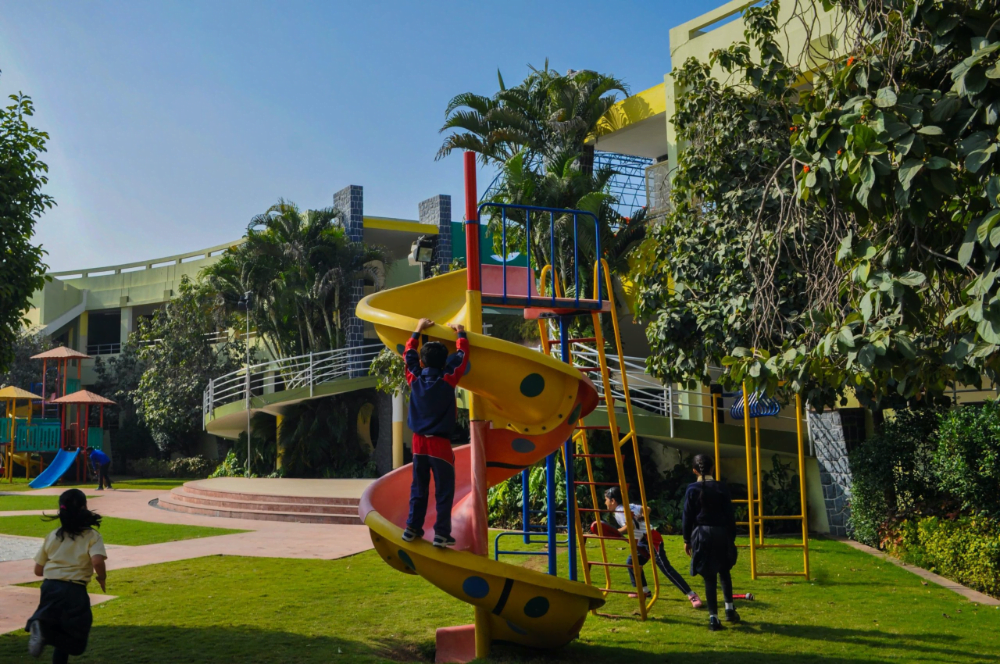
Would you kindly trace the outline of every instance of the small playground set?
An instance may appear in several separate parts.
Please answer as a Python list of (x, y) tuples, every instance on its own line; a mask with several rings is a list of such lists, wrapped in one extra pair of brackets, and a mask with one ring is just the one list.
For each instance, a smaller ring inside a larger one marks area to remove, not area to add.
[[(64, 347), (57, 347), (34, 356), (30, 359), (42, 360), (41, 382), (31, 385), (38, 393), (11, 386), (0, 389), (0, 400), (4, 405), (4, 417), (0, 421), (0, 477), (10, 483), (22, 471), (32, 489), (49, 488), (72, 470), (77, 481), (85, 480), (87, 471), (86, 456), (89, 449), (102, 449), (104, 437), (104, 407), (115, 403), (104, 397), (80, 388), (82, 360), (89, 359), (89, 355)], [(51, 385), (47, 384), (49, 361), (55, 363), (55, 382)], [(91, 426), (92, 407), (96, 407), (97, 427)], [(70, 377), (71, 363), (75, 363), (76, 379)]]
[[(437, 629), (437, 661), (466, 661), (487, 656), (494, 641), (512, 642), (535, 648), (558, 648), (577, 638), (589, 614), (596, 614), (611, 594), (634, 594), (638, 619), (645, 620), (660, 595), (660, 580), (654, 565), (650, 596), (628, 587), (614, 587), (611, 570), (628, 566), (609, 557), (608, 540), (624, 542), (616, 531), (584, 524), (602, 521), (604, 489), (613, 485), (640, 502), (645, 523), (650, 521), (627, 373), (621, 372), (622, 389), (613, 389), (606, 347), (624, 364), (618, 314), (612, 300), (611, 276), (603, 259), (593, 265), (592, 297), (582, 294), (580, 271), (579, 241), (581, 230), (593, 224), (597, 256), (601, 256), (596, 216), (586, 211), (488, 203), (478, 204), (474, 154), (465, 153), (465, 228), (467, 268), (367, 296), (358, 304), (357, 316), (373, 324), (381, 341), (401, 355), (418, 318), (436, 321), (423, 335), (455, 350), (456, 335), (446, 324), (459, 323), (465, 326), (471, 348), (469, 369), (459, 385), (470, 393), (470, 444), (456, 449), (452, 550), (437, 548), (425, 539), (403, 541), (412, 471), (407, 464), (374, 481), (362, 496), (359, 512), (382, 559), (397, 571), (420, 576), (452, 596), (474, 606), (474, 624)], [(778, 414), (778, 404), (759, 395), (736, 399), (731, 415), (744, 421), (749, 496), (746, 500), (751, 577), (789, 575), (810, 579), (801, 401), (796, 401), (801, 514), (790, 516), (763, 515), (759, 418)], [(548, 262), (535, 273), (528, 250), (526, 267), (480, 265), (480, 220), (484, 212), (500, 220), (501, 256), (507, 255), (508, 223), (514, 217), (528, 247), (535, 219), (548, 220)], [(496, 535), (493, 560), (488, 557), (487, 489), (522, 473), (523, 528)], [(541, 352), (482, 334), (483, 307), (522, 310), (525, 318), (539, 322)], [(574, 284), (561, 284), (556, 272), (556, 218), (572, 220)], [(788, 573), (758, 571), (757, 550), (772, 548), (800, 548), (803, 553), (803, 571)], [(546, 530), (531, 526), (528, 469), (541, 461), (546, 465)], [(802, 542), (765, 542), (763, 523), (773, 519), (800, 521)], [(568, 515), (555, 511), (556, 463), (564, 465), (566, 496), (572, 496)], [(547, 573), (500, 561), (502, 555), (546, 555)], [(624, 510), (627, 542), (635, 578), (642, 574), (631, 512)], [(586, 433), (594, 428), (609, 432), (613, 454), (592, 454)], [(614, 459), (617, 481), (595, 482), (593, 459)], [(570, 331), (575, 317), (589, 317), (594, 336), (572, 338)], [(597, 367), (574, 366), (573, 352), (585, 347), (598, 358)], [(624, 453), (631, 446), (638, 478), (637, 487), (627, 485)], [(545, 551), (501, 549), (501, 540), (545, 544)], [(586, 426), (582, 419), (600, 406), (607, 411), (607, 425)], [(556, 556), (561, 545), (567, 552), (567, 577), (558, 577)], [(436, 513), (431, 504), (425, 522), (429, 539)], [(586, 477), (574, 475), (575, 458), (584, 460)], [(609, 317), (613, 338), (605, 339), (601, 317)], [(715, 419), (715, 457), (719, 458), (718, 423)], [(721, 407), (721, 395), (713, 395), (714, 406)]]

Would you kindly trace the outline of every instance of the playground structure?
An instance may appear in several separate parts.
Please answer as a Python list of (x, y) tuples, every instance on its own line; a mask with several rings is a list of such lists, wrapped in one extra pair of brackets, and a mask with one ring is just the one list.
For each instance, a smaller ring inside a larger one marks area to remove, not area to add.
[[(599, 357), (601, 383), (611, 384), (599, 317), (611, 315), (619, 363), (623, 362), (607, 267), (600, 260), (593, 266), (594, 298), (564, 297), (556, 275), (542, 266), (541, 276), (551, 280), (547, 294), (538, 293), (529, 252), (527, 268), (480, 269), (479, 222), (481, 210), (491, 206), (500, 216), (505, 256), (508, 213), (523, 217), (530, 247), (531, 214), (549, 215), (551, 256), (555, 256), (555, 215), (573, 216), (576, 283), (581, 283), (577, 246), (578, 224), (587, 212), (487, 204), (477, 207), (474, 155), (465, 154), (467, 269), (367, 296), (357, 307), (358, 317), (373, 323), (381, 340), (400, 354), (418, 319), (425, 316), (439, 323), (424, 333), (454, 349), (455, 334), (442, 324), (455, 321), (466, 326), (471, 347), (469, 369), (459, 385), (470, 393), (471, 444), (456, 449), (456, 480), (452, 535), (457, 542), (454, 550), (440, 550), (423, 539), (407, 543), (400, 538), (407, 516), (411, 469), (405, 465), (375, 481), (363, 494), (359, 514), (371, 531), (374, 547), (389, 565), (403, 572), (420, 575), (449, 594), (476, 607), (474, 626), (438, 629), (438, 658), (462, 662), (487, 655), (493, 640), (503, 640), (541, 648), (558, 647), (577, 637), (589, 612), (602, 606), (608, 593), (630, 590), (591, 586), (590, 564), (584, 564), (585, 584), (577, 581), (576, 556), (592, 535), (583, 533), (575, 500), (567, 524), (568, 580), (556, 576), (555, 551), (558, 545), (554, 518), (546, 525), (550, 575), (487, 558), (486, 490), (544, 459), (551, 470), (561, 451), (566, 471), (567, 495), (576, 495), (576, 486), (586, 486), (596, 502), (596, 489), (587, 452), (588, 480), (576, 480), (572, 475), (577, 442), (586, 445), (579, 422), (603, 400), (590, 376), (598, 371), (584, 371), (572, 364), (572, 343), (592, 343)], [(543, 353), (482, 334), (483, 306), (522, 309), (526, 318), (542, 320)], [(627, 389), (623, 403), (608, 403), (609, 425), (618, 474), (616, 485), (628, 496), (621, 447), (635, 438)], [(575, 316), (590, 316), (595, 332), (592, 338), (570, 339), (570, 324)], [(631, 429), (622, 434), (615, 420), (616, 407), (624, 409)], [(638, 607), (643, 619), (656, 596), (648, 602), (639, 592)], [(635, 539), (629, 541), (637, 578), (640, 570)], [(550, 338), (545, 320), (557, 323), (559, 336)], [(640, 469), (638, 494), (648, 521)], [(554, 472), (548, 472), (549, 497), (554, 495)], [(631, 512), (625, 509), (628, 534), (633, 532)], [(426, 523), (434, 523), (434, 507), (429, 505)], [(526, 521), (521, 537), (532, 537)], [(557, 345), (559, 359), (549, 354)], [(602, 566), (612, 567), (605, 554)]]
[(0, 445), (3, 449), (0, 455), (0, 460), (2, 467), (2, 478), (12, 483), (15, 463), (21, 465), (25, 470), (26, 478), (30, 477), (32, 465), (40, 472), (43, 464), (40, 453), (38, 459), (33, 459), (32, 451), (28, 451), (29, 445), (21, 444), (21, 451), (16, 451), (16, 443), (18, 439), (17, 401), (22, 400), (27, 403), (27, 416), (24, 421), (26, 428), (23, 437), (26, 443), (31, 429), (33, 410), (33, 402), (42, 399), (38, 395), (13, 386), (8, 386), (0, 389), (0, 401), (4, 402), (6, 415), (0, 422)]
[[(795, 394), (795, 412), (797, 443), (797, 459), (800, 500), (800, 515), (765, 515), (763, 502), (764, 488), (761, 455), (762, 442), (761, 437), (760, 418), (777, 416), (781, 406), (774, 400), (761, 393), (748, 393), (745, 381), (730, 409), (733, 418), (743, 417), (744, 423), (748, 499), (733, 499), (734, 503), (747, 505), (747, 520), (736, 524), (749, 528), (749, 543), (740, 547), (749, 549), (750, 558), (751, 580), (763, 576), (800, 576), (810, 580), (806, 483), (802, 404), (800, 394)], [(759, 572), (757, 550), (777, 548), (801, 548), (803, 552), (803, 572)], [(778, 543), (765, 544), (765, 521), (797, 521), (801, 522), (801, 542), (791, 543), (784, 539)], [(718, 422), (715, 417), (715, 468), (720, 469)], [(720, 398), (713, 394), (713, 402)]]
[[(13, 483), (15, 463), (25, 468), (25, 479), (31, 479), (32, 470), (37, 471), (37, 477), (28, 484), (33, 488), (44, 488), (56, 483), (75, 463), (77, 481), (85, 479), (86, 469), (79, 452), (90, 448), (101, 449), (103, 445), (103, 407), (115, 403), (91, 392), (79, 389), (81, 362), (90, 356), (65, 347), (58, 347), (32, 357), (43, 362), (41, 389), (42, 396), (13, 386), (0, 389), (0, 400), (7, 403), (7, 417), (0, 421), (0, 442), (3, 446), (3, 479)], [(49, 361), (56, 361), (56, 385), (48, 385), (47, 378)], [(90, 428), (90, 406), (99, 406), (99, 427)], [(17, 418), (17, 401), (24, 399), (28, 403), (26, 417)], [(71, 361), (76, 363), (76, 379), (69, 378)], [(35, 402), (41, 405), (41, 417), (33, 418)], [(55, 454), (46, 468), (44, 454)], [(50, 406), (54, 407), (56, 417), (46, 417)], [(48, 388), (54, 390), (46, 399)]]

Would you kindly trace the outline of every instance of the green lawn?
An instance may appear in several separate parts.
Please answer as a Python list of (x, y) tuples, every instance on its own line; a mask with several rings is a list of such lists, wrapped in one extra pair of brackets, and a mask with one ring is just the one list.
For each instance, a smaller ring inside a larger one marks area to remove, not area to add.
[[(431, 661), (436, 627), (471, 622), (472, 610), (416, 577), (394, 571), (370, 551), (344, 560), (324, 561), (212, 557), (110, 572), (107, 591), (119, 597), (94, 609), (95, 623), (87, 653), (73, 662), (179, 663), (183, 662), (304, 664), (336, 662)], [(505, 662), (594, 662), (663, 663), (756, 662), (776, 664), (871, 662), (993, 662), (1000, 649), (1000, 610), (973, 605), (952, 592), (924, 583), (912, 574), (834, 541), (814, 541), (813, 582), (776, 578), (749, 581), (745, 559), (735, 569), (737, 591), (753, 590), (760, 600), (738, 605), (745, 623), (716, 634), (706, 631), (706, 612), (693, 610), (681, 594), (668, 588), (645, 623), (631, 616), (635, 603), (615, 597), (603, 611), (626, 615), (620, 618), (590, 617), (578, 641), (555, 653), (543, 655), (513, 646), (495, 646), (491, 660)], [(25, 633), (0, 636), (0, 662), (28, 664)], [(685, 561), (677, 538), (668, 538), (668, 554), (679, 567)], [(767, 552), (768, 564), (792, 566), (794, 557)]]
[[(112, 482), (115, 489), (168, 491), (183, 484), (194, 480), (189, 478), (185, 479), (171, 478), (136, 478), (111, 476)], [(15, 491), (31, 491), (27, 480), (23, 477), (15, 477), (13, 483), (5, 482), (0, 482), (0, 492)], [(89, 482), (65, 482), (51, 488), (84, 488), (97, 489), (97, 481), (93, 480)]]
[[(106, 544), (128, 545), (135, 546), (245, 532), (240, 530), (173, 524), (165, 524), (110, 517), (104, 517), (100, 530)], [(44, 537), (60, 524), (46, 521), (38, 516), (0, 516), (0, 534), (4, 534), (34, 537)]]
[[(45, 496), (27, 495), (0, 495), (0, 512), (11, 511), (44, 510), (50, 510), (54, 512), (58, 506), (58, 496), (50, 495)], [(88, 495), (88, 501), (99, 498), (101, 494)], [(2, 490), (2, 485), (0, 485), (0, 490)]]

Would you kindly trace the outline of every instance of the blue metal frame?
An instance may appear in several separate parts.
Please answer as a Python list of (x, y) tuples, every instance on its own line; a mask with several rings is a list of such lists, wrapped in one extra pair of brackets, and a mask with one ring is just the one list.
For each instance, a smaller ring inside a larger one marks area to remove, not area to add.
[[(596, 253), (599, 259), (602, 255), (601, 251), (599, 222), (596, 215), (588, 211), (523, 205), (494, 203), (487, 202), (479, 205), (478, 217), (482, 219), (484, 209), (491, 208), (500, 210), (501, 216), (502, 256), (507, 256), (506, 228), (507, 224), (507, 210), (519, 210), (525, 213), (526, 252), (528, 278), (526, 282), (526, 299), (529, 307), (533, 301), (530, 288), (533, 275), (530, 237), (532, 212), (549, 213), (550, 219), (550, 264), (554, 264), (555, 242), (555, 214), (573, 214), (573, 234), (575, 281), (575, 305), (580, 306), (579, 269), (578, 223), (580, 215), (589, 216), (594, 223)], [(553, 286), (550, 290), (551, 296), (547, 298), (538, 296), (533, 299), (540, 305), (548, 299), (550, 305), (555, 305), (557, 298), (554, 286), (555, 277), (553, 273)], [(502, 304), (508, 304), (506, 262), (503, 266), (502, 283)], [(599, 307), (603, 301), (603, 286), (599, 278), (597, 285), (598, 296), (597, 301)], [(481, 260), (479, 266), (481, 283)]]
[[(775, 399), (767, 397), (760, 392), (752, 392), (749, 397), (749, 418), (770, 417), (777, 417), (780, 411), (780, 405)], [(733, 396), (737, 397), (730, 409), (730, 414), (733, 419), (743, 419), (744, 402), (742, 390), (738, 390)]]
[[(564, 444), (565, 475), (567, 508), (568, 574), (570, 580), (577, 581), (576, 541), (574, 535), (575, 514), (573, 512), (575, 490), (574, 443), (571, 435)], [(565, 316), (561, 316), (559, 320), (561, 358), (564, 363), (571, 364), (571, 359), (569, 345), (569, 319)]]

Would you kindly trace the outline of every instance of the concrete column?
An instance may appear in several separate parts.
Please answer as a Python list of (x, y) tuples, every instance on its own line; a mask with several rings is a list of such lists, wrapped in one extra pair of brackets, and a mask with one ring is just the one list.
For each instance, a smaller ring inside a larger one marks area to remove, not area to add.
[(401, 467), (404, 463), (404, 447), (405, 443), (404, 439), (405, 407), (405, 400), (401, 389), (392, 395), (392, 465), (393, 469)]
[(89, 311), (83, 311), (79, 318), (79, 329), (77, 350), (86, 354), (89, 334)]
[(427, 224), (437, 226), (438, 232), (434, 254), (434, 261), (440, 268), (442, 272), (447, 270), (452, 260), (451, 231), (451, 197), (447, 195), (438, 195), (423, 201), (419, 205), (419, 220), (421, 224)]
[[(356, 185), (351, 185), (334, 194), (333, 201), (335, 207), (343, 213), (343, 221), (349, 241), (356, 242), (363, 242), (363, 187)], [(356, 306), (364, 296), (364, 280), (360, 279), (351, 283), (348, 294), (348, 309), (343, 324), (348, 348), (360, 350), (364, 342), (364, 324), (356, 315)], [(350, 377), (359, 377), (367, 374), (367, 367), (362, 367), (356, 358), (361, 354), (352, 352), (350, 357), (353, 361), (350, 371)]]
[(120, 341), (123, 345), (128, 341), (128, 337), (134, 329), (133, 312), (132, 307), (121, 307), (121, 317), (120, 328), (121, 332), (120, 337)]

